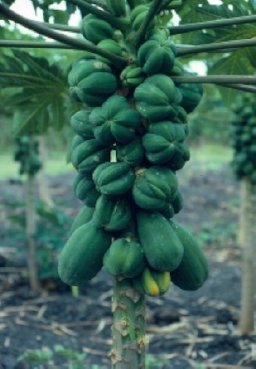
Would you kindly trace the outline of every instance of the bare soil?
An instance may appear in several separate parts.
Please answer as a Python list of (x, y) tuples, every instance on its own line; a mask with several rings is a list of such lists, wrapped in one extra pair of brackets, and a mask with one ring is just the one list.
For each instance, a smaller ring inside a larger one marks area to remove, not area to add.
[[(176, 219), (195, 232), (201, 241), (209, 259), (210, 269), (210, 277), (202, 288), (194, 292), (185, 292), (173, 286), (162, 298), (147, 298), (147, 332), (149, 343), (147, 349), (147, 369), (205, 369), (209, 368), (221, 369), (256, 368), (256, 332), (242, 337), (238, 331), (241, 273), (240, 266), (241, 252), (236, 242), (236, 237), (239, 207), (239, 185), (232, 176), (227, 166), (217, 170), (200, 170), (196, 165), (191, 167), (179, 178), (186, 205)], [(16, 244), (12, 244), (12, 233), (7, 230), (11, 227), (7, 216), (15, 210), (5, 206), (7, 200), (19, 201), (24, 196), (21, 182), (11, 180), (0, 183), (0, 309), (0, 369), (37, 369), (70, 368), (65, 360), (56, 355), (51, 362), (30, 365), (26, 362), (18, 361), (18, 357), (28, 350), (41, 349), (46, 346), (52, 350), (58, 344), (77, 352), (86, 354), (84, 368), (91, 369), (93, 364), (102, 369), (110, 369), (111, 365), (108, 355), (111, 347), (111, 305), (112, 279), (103, 271), (81, 289), (79, 298), (73, 297), (69, 289), (59, 282), (45, 284), (46, 289), (38, 296), (30, 292), (22, 261), (16, 260), (13, 250), (25, 240), (16, 240)], [(73, 216), (77, 211), (80, 203), (73, 197), (71, 189), (72, 175), (49, 177), (51, 195), (58, 206), (67, 214)]]

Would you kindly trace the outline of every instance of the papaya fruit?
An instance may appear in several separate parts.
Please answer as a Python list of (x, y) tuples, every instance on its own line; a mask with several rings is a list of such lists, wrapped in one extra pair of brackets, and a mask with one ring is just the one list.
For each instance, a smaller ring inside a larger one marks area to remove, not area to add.
[(98, 227), (102, 227), (105, 231), (114, 232), (122, 230), (126, 227), (131, 219), (131, 210), (128, 202), (125, 198), (117, 199), (110, 198), (109, 196), (101, 195), (98, 199), (96, 203), (94, 212), (93, 217), (94, 222)]
[(82, 201), (88, 206), (94, 206), (100, 194), (97, 190), (96, 191), (95, 185), (90, 175), (86, 175), (78, 174), (75, 178), (75, 179), (73, 183), (73, 191), (76, 197)]
[(158, 166), (153, 166), (147, 169), (139, 169), (136, 173), (136, 178), (132, 190), (132, 194), (134, 201), (140, 208), (153, 211), (165, 209), (172, 201), (176, 195), (178, 183), (175, 174), (170, 170), (166, 168)]
[(144, 80), (145, 79), (145, 75), (141, 67), (135, 64), (130, 64), (132, 65), (129, 65), (123, 69), (120, 75), (120, 78), (124, 87), (130, 87), (134, 88), (141, 84)]
[[(69, 90), (71, 95), (74, 99), (87, 105), (92, 107), (100, 105), (110, 96), (116, 91), (117, 87), (117, 83), (116, 78), (107, 64), (100, 61), (96, 59), (91, 59), (87, 60), (82, 59), (74, 64), (68, 76), (68, 81), (70, 86)], [(99, 88), (99, 80), (101, 84), (100, 91)]]
[(113, 14), (118, 17), (121, 17), (126, 15), (127, 5), (126, 0), (107, 0), (106, 3), (108, 7), (112, 14)]
[(175, 60), (176, 49), (172, 41), (164, 37), (158, 36), (153, 36), (143, 44), (140, 47), (137, 54), (137, 59), (142, 69), (147, 75), (151, 75), (159, 73), (162, 73), (167, 75), (171, 75)]
[(114, 241), (109, 248), (104, 256), (103, 263), (104, 267), (111, 275), (116, 276), (121, 276), (127, 278), (133, 278), (141, 274), (146, 265), (143, 249), (139, 243), (127, 238), (121, 238)]
[(156, 124), (150, 124), (147, 134), (143, 136), (143, 145), (145, 149), (145, 153), (148, 160), (154, 164), (162, 164), (176, 171), (180, 169), (185, 165), (185, 161), (189, 159), (189, 153), (188, 149), (184, 143), (186, 135), (183, 125), (179, 124), (172, 123), (168, 121), (163, 121)]
[(170, 272), (176, 269), (179, 265), (183, 257), (184, 249), (171, 223), (162, 215), (156, 212), (145, 212), (139, 211), (136, 215), (139, 240), (143, 248), (148, 264), (157, 271), (166, 272), (166, 271)]
[(85, 38), (90, 41), (96, 44), (105, 39), (111, 39), (113, 36), (115, 30), (107, 21), (103, 20), (92, 14), (88, 14), (83, 18), (81, 28), (82, 26), (82, 33)]
[(178, 109), (177, 107), (180, 103), (182, 99), (182, 96), (180, 92), (175, 86), (171, 78), (163, 74), (156, 74), (147, 78), (146, 78), (144, 82), (137, 87), (134, 92), (134, 97), (137, 108), (141, 115), (151, 121), (160, 121), (166, 119), (171, 119), (175, 118), (178, 114)]
[(93, 278), (101, 269), (103, 265), (103, 257), (111, 243), (111, 236), (102, 229), (96, 227), (92, 221), (77, 228), (71, 235), (64, 246), (59, 256), (58, 267), (58, 272), (61, 280), (68, 285), (77, 286), (83, 285), (87, 281)]
[(81, 110), (77, 112), (71, 117), (70, 124), (75, 133), (85, 139), (90, 139), (94, 138), (93, 130), (89, 121), (89, 117), (90, 111), (86, 110)]
[(134, 287), (141, 293), (144, 293), (150, 296), (154, 297), (162, 295), (166, 292), (167, 292), (170, 286), (171, 281), (170, 272), (161, 272), (155, 271), (147, 267), (146, 267), (140, 276), (134, 279), (133, 282)]
[(74, 166), (80, 173), (85, 174), (91, 173), (99, 164), (108, 161), (110, 157), (110, 148), (102, 146), (96, 139), (92, 139), (88, 140), (85, 140), (81, 143), (75, 147), (71, 153), (71, 161)]
[(125, 145), (119, 144), (116, 145), (116, 153), (117, 161), (126, 163), (133, 167), (137, 167), (138, 166), (142, 163), (145, 158), (144, 153), (145, 155), (145, 151), (141, 141), (140, 137), (135, 137), (135, 139), (129, 143)]
[(187, 113), (191, 113), (198, 105), (202, 98), (203, 94), (203, 88), (201, 84), (197, 84), (190, 83), (186, 84), (181, 84), (178, 86), (182, 96), (181, 106), (185, 109)]
[(93, 179), (95, 183), (96, 187), (101, 194), (112, 196), (117, 196), (122, 195), (129, 191), (132, 186), (134, 182), (135, 176), (129, 165), (125, 163), (105, 163), (98, 165), (93, 174)]
[(131, 141), (135, 138), (136, 132), (140, 127), (141, 123), (141, 119), (140, 115), (136, 110), (132, 109), (125, 97), (116, 95), (113, 95), (105, 101), (101, 107), (98, 107), (92, 110), (89, 118), (92, 125), (95, 137), (100, 143), (107, 145), (117, 142), (123, 144), (129, 143)]
[(87, 206), (83, 206), (80, 210), (78, 214), (76, 216), (71, 226), (69, 234), (71, 235), (76, 229), (85, 224), (91, 221), (94, 212), (94, 208), (92, 207)]
[(201, 287), (206, 280), (208, 276), (208, 263), (206, 258), (204, 254), (198, 244), (196, 240), (190, 232), (180, 225), (171, 221), (170, 221), (173, 229), (178, 237), (183, 246), (184, 250), (183, 256), (181, 262), (177, 268), (171, 272), (171, 278), (173, 283), (182, 289), (192, 291), (197, 289)]

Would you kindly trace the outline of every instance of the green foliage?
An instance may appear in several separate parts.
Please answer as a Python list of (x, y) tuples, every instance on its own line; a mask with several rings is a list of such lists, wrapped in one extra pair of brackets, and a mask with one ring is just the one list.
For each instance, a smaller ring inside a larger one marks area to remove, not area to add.
[[(54, 5), (59, 4), (63, 1), (61, 0), (46, 0), (42, 1), (38, 0), (30, 0), (35, 10), (35, 11), (40, 10), (43, 12), (43, 17), (45, 22), (47, 22), (52, 19), (54, 23), (61, 23), (65, 24), (68, 22), (70, 15), (74, 12), (76, 8), (73, 4), (68, 1), (65, 1), (65, 5), (66, 9), (65, 10), (61, 10), (54, 8)], [(9, 6), (13, 4), (16, 0), (5, 0), (2, 2)]]
[(16, 139), (16, 147), (14, 155), (14, 160), (19, 162), (20, 166), (19, 171), (20, 175), (25, 174), (32, 176), (35, 176), (42, 167), (42, 163), (39, 156), (39, 145), (38, 138), (32, 135), (28, 135), (26, 136), (21, 136)]
[[(37, 201), (36, 206), (36, 212), (38, 219), (36, 234), (37, 243), (36, 252), (36, 257), (39, 268), (39, 277), (41, 280), (50, 279), (58, 279), (57, 268), (57, 257), (64, 241), (67, 232), (63, 231), (70, 225), (70, 218), (60, 209), (58, 207), (49, 209), (42, 201)], [(11, 222), (10, 234), (12, 235), (13, 244), (23, 244), (26, 236), (25, 231), (25, 222), (24, 203), (10, 201), (5, 203), (6, 206), (12, 209), (9, 218)], [(24, 256), (25, 248), (19, 248), (17, 250), (17, 254)], [(10, 233), (8, 229), (6, 233)]]
[(229, 140), (230, 133), (229, 131), (232, 120), (234, 116), (231, 110), (226, 106), (224, 101), (219, 93), (217, 88), (213, 86), (206, 86), (204, 90), (204, 96), (200, 104), (196, 110), (189, 116), (189, 138), (192, 143), (197, 143), (202, 142), (224, 144), (226, 145)]
[[(71, 348), (65, 347), (61, 345), (55, 345), (52, 349), (45, 347), (38, 349), (28, 350), (18, 358), (18, 361), (23, 362), (28, 364), (30, 369), (38, 369), (42, 368), (40, 364), (45, 364), (53, 369), (58, 369), (55, 363), (56, 360), (61, 360), (67, 369), (83, 369), (84, 367), (85, 361), (87, 354), (79, 352)], [(93, 366), (90, 368), (93, 369)]]
[(238, 179), (247, 178), (253, 183), (256, 184), (256, 162), (255, 158), (256, 150), (255, 140), (256, 136), (256, 116), (255, 97), (252, 95), (244, 95), (237, 98), (233, 106), (233, 109), (235, 114), (235, 118), (232, 125), (231, 136), (232, 145), (234, 150), (233, 157), (231, 164), (236, 176)]
[[(222, 5), (216, 4), (211, 4), (207, 1), (191, 1), (185, 0), (179, 12), (181, 19), (181, 24), (209, 21), (234, 17), (238, 17), (255, 14), (255, 3), (252, 1), (247, 1), (233, 2), (231, 7), (229, 1), (222, 1)], [(215, 74), (234, 75), (239, 74), (246, 75), (255, 74), (255, 47), (236, 49), (231, 52), (225, 52), (221, 55), (211, 54), (205, 54), (197, 56), (193, 55), (193, 58), (197, 57), (198, 59), (206, 58), (208, 66), (208, 75)], [(198, 45), (201, 44), (207, 44), (232, 40), (247, 39), (254, 38), (256, 31), (256, 24), (240, 24), (226, 27), (220, 27), (213, 29), (204, 29), (197, 31), (183, 34), (180, 38), (181, 43)], [(226, 104), (230, 106), (238, 91), (228, 88), (219, 87), (219, 90)]]
[(41, 134), (46, 132), (50, 126), (57, 130), (61, 129), (69, 117), (72, 110), (72, 104), (69, 102), (65, 74), (57, 64), (49, 64), (46, 58), (30, 56), (28, 53), (17, 50), (13, 50), (13, 56), (5, 55), (2, 59), (0, 66), (0, 87), (8, 90), (8, 98), (3, 102), (15, 109), (13, 128), (14, 135), (18, 135), (29, 132)]

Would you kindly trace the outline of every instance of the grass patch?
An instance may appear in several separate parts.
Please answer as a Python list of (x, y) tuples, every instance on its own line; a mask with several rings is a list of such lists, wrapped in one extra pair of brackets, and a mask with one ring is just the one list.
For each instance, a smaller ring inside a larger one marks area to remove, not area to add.
[[(45, 170), (48, 175), (54, 175), (63, 174), (74, 170), (71, 164), (67, 164), (66, 159), (66, 153), (62, 152), (54, 152), (47, 161), (45, 165)], [(12, 158), (12, 153), (7, 152), (0, 154), (1, 169), (0, 172), (0, 179), (15, 178), (19, 178), (19, 163), (15, 162)]]
[(195, 163), (195, 162), (199, 163), (201, 169), (206, 169), (204, 170), (210, 169), (215, 170), (213, 169), (218, 169), (225, 164), (229, 163), (232, 158), (232, 149), (228, 146), (224, 146), (215, 144), (211, 144), (207, 143), (208, 144), (204, 144), (197, 146), (190, 146), (191, 156), (191, 164)]

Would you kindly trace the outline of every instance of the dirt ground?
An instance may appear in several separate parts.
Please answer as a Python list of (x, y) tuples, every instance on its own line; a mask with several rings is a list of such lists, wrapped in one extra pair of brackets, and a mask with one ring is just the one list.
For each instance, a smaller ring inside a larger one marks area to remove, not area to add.
[[(237, 227), (239, 203), (239, 185), (232, 176), (228, 167), (215, 170), (205, 170), (195, 164), (187, 169), (180, 177), (181, 188), (185, 201), (185, 206), (176, 219), (196, 233), (208, 255), (210, 267), (210, 277), (203, 287), (195, 292), (184, 292), (173, 286), (162, 298), (147, 298), (147, 332), (149, 343), (147, 349), (147, 369), (221, 369), (256, 368), (256, 333), (244, 336), (240, 336), (237, 325), (239, 317), (241, 272), (240, 267), (241, 252), (235, 238)], [(16, 359), (28, 349), (41, 349), (45, 347), (53, 350), (55, 345), (71, 348), (76, 352), (85, 353), (84, 368), (92, 368), (109, 369), (111, 365), (108, 356), (111, 345), (111, 298), (112, 280), (104, 271), (83, 287), (79, 297), (73, 298), (68, 288), (60, 288), (56, 291), (46, 291), (39, 295), (33, 295), (29, 290), (27, 280), (21, 272), (22, 266), (0, 258), (0, 369), (41, 369), (69, 368), (67, 362), (56, 355), (51, 362), (31, 365)], [(51, 194), (57, 204), (70, 215), (76, 214), (79, 203), (71, 193), (72, 174), (49, 178)], [(6, 198), (19, 199), (23, 196), (22, 184), (17, 181), (0, 182), (0, 218), (1, 226), (0, 235), (1, 245), (11, 247), (11, 233), (6, 231), (8, 225), (5, 220), (10, 209), (5, 207)]]

